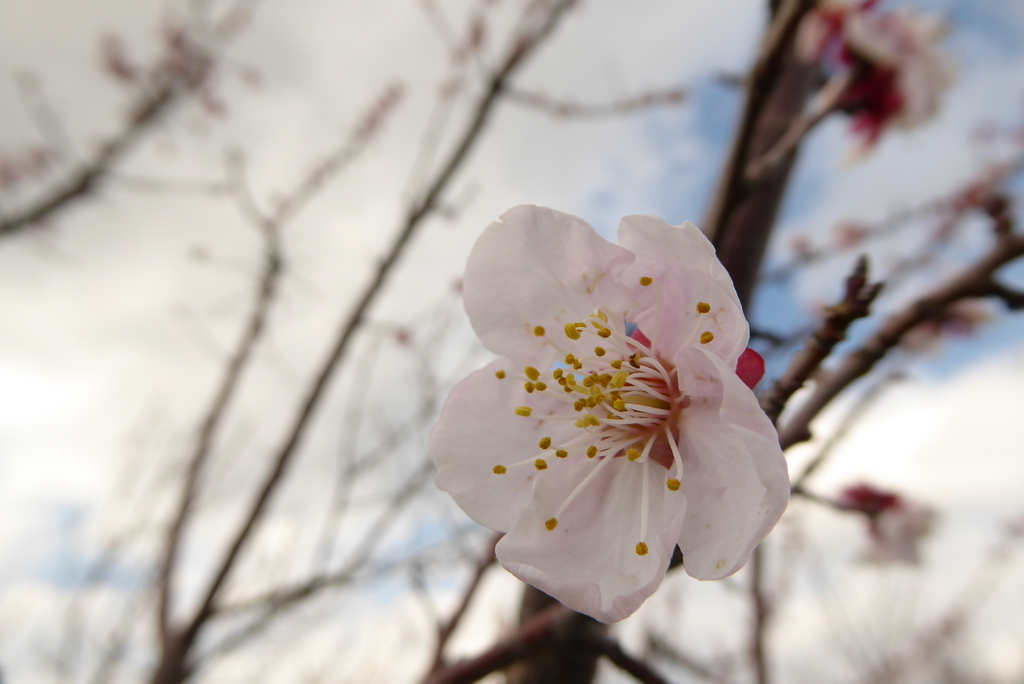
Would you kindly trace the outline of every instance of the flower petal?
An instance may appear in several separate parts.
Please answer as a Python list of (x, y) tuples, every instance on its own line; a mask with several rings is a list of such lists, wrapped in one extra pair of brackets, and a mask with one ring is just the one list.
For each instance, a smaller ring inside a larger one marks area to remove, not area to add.
[[(436, 465), (435, 484), (442, 490), (448, 492), (472, 519), (483, 526), (499, 531), (511, 530), (533, 494), (534, 485), (538, 477), (549, 479), (560, 475), (555, 467), (540, 473), (532, 464), (513, 468), (512, 464), (541, 456), (540, 439), (550, 437), (556, 446), (579, 434), (572, 422), (545, 420), (543, 416), (566, 413), (566, 405), (551, 395), (554, 391), (527, 393), (510, 358), (502, 358), (473, 373), (456, 385), (445, 404), (428, 440), (428, 453)], [(525, 417), (513, 413), (518, 406), (531, 406), (533, 415)], [(556, 459), (553, 446), (545, 460), (553, 464)], [(495, 474), (494, 467), (500, 465), (507, 469), (503, 474)], [(500, 380), (494, 376), (499, 369), (505, 371), (506, 377)]]
[[(497, 558), (511, 574), (556, 598), (566, 606), (606, 623), (616, 622), (633, 613), (662, 583), (684, 519), (686, 500), (680, 493), (667, 490), (664, 468), (653, 463), (642, 464), (619, 457), (607, 462), (587, 488), (558, 518), (557, 528), (549, 531), (545, 526), (572, 490), (571, 481), (578, 482), (598, 464), (584, 461), (561, 464), (572, 468), (574, 477), (538, 481), (534, 500), (523, 514), (515, 528), (498, 543)], [(640, 538), (641, 500), (644, 477), (648, 488), (647, 556), (637, 555), (636, 545)]]
[[(644, 303), (644, 310), (636, 312), (634, 320), (655, 345), (655, 350), (668, 357), (680, 346), (701, 344), (733, 366), (747, 345), (749, 329), (731, 278), (716, 257), (714, 247), (693, 223), (686, 222), (679, 226), (672, 226), (658, 217), (637, 215), (623, 218), (619, 228), (619, 243), (636, 254), (636, 261), (624, 271), (624, 282), (631, 287), (635, 298)], [(653, 277), (654, 283), (647, 287), (640, 285), (639, 278)]]
[(598, 305), (607, 310), (623, 310), (629, 303), (629, 291), (618, 284), (615, 276), (634, 259), (630, 252), (603, 239), (584, 220), (546, 208), (523, 205), (512, 208), (484, 231), (470, 254), (464, 280), (464, 301), (472, 326), (488, 349), (521, 362), (547, 366), (561, 354), (534, 331), (539, 325), (550, 335), (564, 341), (563, 325), (590, 316)]
[(740, 356), (737, 362), (736, 368), (736, 372), (745, 385), (752, 389), (758, 384), (765, 374), (765, 362), (763, 357), (754, 350), (748, 347)]
[(681, 389), (692, 397), (690, 407), (683, 412), (680, 427), (683, 467), (682, 491), (686, 494), (688, 503), (686, 519), (679, 541), (687, 574), (702, 580), (719, 579), (735, 572), (743, 566), (753, 549), (778, 521), (788, 504), (789, 481), (787, 468), (774, 427), (758, 405), (755, 395), (720, 358), (701, 349), (682, 349), (675, 359), (676, 367), (688, 369), (679, 375)]

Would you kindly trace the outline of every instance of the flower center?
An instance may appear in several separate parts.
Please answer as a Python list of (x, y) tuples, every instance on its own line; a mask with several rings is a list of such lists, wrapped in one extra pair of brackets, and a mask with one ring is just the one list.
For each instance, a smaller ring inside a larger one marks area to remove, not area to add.
[[(623, 457), (643, 468), (640, 535), (635, 551), (640, 556), (647, 555), (648, 469), (652, 462), (665, 469), (666, 487), (673, 492), (680, 490), (683, 466), (673, 427), (679, 424), (679, 414), (690, 405), (690, 397), (680, 391), (674, 366), (657, 358), (647, 337), (633, 325), (625, 321), (611, 324), (605, 311), (597, 310), (583, 321), (564, 324), (564, 335), (570, 342), (554, 338), (541, 326), (534, 327), (534, 332), (565, 354), (563, 364), (544, 372), (525, 366), (521, 378), (527, 393), (544, 392), (566, 404), (566, 412), (543, 416), (544, 421), (571, 420), (579, 432), (556, 444), (551, 437), (543, 437), (538, 444), (539, 453), (516, 464), (494, 466), (493, 473), (500, 475), (512, 468), (533, 467), (539, 471), (548, 470), (551, 452), (558, 459), (588, 459), (595, 465), (544, 524), (548, 530), (555, 530), (561, 515), (613, 459)], [(518, 416), (531, 417), (534, 409), (521, 405), (514, 410)], [(698, 313), (708, 313), (711, 306), (702, 302), (697, 304)], [(714, 336), (709, 332), (702, 334), (701, 343), (709, 343)], [(641, 278), (641, 285), (650, 285), (653, 279)], [(660, 287), (657, 292), (656, 307), (660, 309)], [(504, 370), (495, 374), (500, 379), (507, 377)]]

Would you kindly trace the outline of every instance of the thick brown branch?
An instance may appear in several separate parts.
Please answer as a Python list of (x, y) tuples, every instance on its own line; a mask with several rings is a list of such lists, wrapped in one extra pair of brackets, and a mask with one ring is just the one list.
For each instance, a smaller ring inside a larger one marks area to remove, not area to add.
[(793, 153), (805, 137), (830, 114), (836, 110), (840, 102), (858, 75), (856, 71), (852, 69), (841, 73), (830, 80), (813, 100), (809, 111), (794, 120), (779, 140), (766, 152), (749, 164), (746, 171), (747, 181), (755, 181), (765, 177), (777, 169), (789, 155)]
[(661, 676), (648, 665), (626, 653), (618, 642), (606, 637), (588, 637), (581, 642), (580, 647), (606, 657), (620, 669), (632, 676), (635, 680), (644, 684), (669, 684), (669, 681)]
[(866, 258), (862, 257), (857, 263), (854, 272), (846, 281), (846, 291), (842, 300), (836, 305), (827, 310), (826, 315), (814, 332), (809, 336), (803, 349), (794, 356), (786, 370), (760, 400), (761, 407), (773, 422), (777, 420), (789, 399), (816, 372), (835, 346), (845, 338), (848, 327), (856, 320), (868, 316), (871, 304), (881, 289), (881, 284), (868, 284), (868, 266)]
[(784, 449), (811, 438), (809, 425), (825, 406), (849, 385), (867, 373), (912, 329), (923, 322), (940, 317), (949, 305), (961, 299), (990, 296), (1001, 296), (1000, 287), (993, 280), (994, 273), (1001, 267), (1024, 254), (1024, 236), (1011, 233), (1003, 233), (996, 236), (996, 243), (985, 256), (964, 272), (930, 294), (918, 300), (905, 309), (893, 315), (858, 349), (850, 353), (835, 370), (822, 377), (813, 392), (790, 419), (780, 428), (780, 443)]
[(469, 684), (535, 653), (557, 641), (558, 636), (566, 624), (570, 623), (575, 617), (574, 613), (560, 604), (555, 604), (533, 617), (514, 634), (498, 643), (481, 655), (471, 659), (461, 661), (428, 676), (423, 684)]
[(741, 301), (746, 308), (749, 304), (765, 249), (796, 153), (795, 145), (770, 172), (753, 181), (747, 179), (748, 166), (776, 145), (795, 118), (799, 117), (813, 86), (813, 68), (798, 61), (793, 54), (791, 46), (799, 21), (814, 4), (813, 0), (783, 0), (774, 15), (757, 61), (746, 82), (745, 104), (729, 157), (703, 223), (702, 228), (715, 245), (720, 258), (732, 277)]

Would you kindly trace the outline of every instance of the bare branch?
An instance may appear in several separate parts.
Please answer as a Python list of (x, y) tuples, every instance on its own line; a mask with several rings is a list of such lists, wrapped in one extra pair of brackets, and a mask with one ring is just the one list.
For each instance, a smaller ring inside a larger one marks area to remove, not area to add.
[(921, 298), (905, 309), (893, 315), (858, 349), (850, 353), (837, 368), (821, 379), (810, 396), (780, 430), (780, 443), (784, 449), (811, 438), (809, 424), (831, 400), (852, 383), (864, 375), (895, 346), (899, 344), (904, 335), (922, 322), (940, 317), (949, 305), (961, 299), (990, 296), (1000, 296), (998, 288), (993, 280), (994, 273), (1001, 267), (1024, 254), (1024, 235), (1004, 233), (997, 235), (995, 244), (989, 252), (971, 267), (927, 296)]
[(853, 273), (846, 280), (846, 291), (842, 300), (836, 305), (827, 310), (826, 315), (814, 332), (808, 337), (804, 348), (793, 357), (787, 369), (761, 398), (760, 406), (774, 423), (777, 419), (788, 401), (819, 368), (821, 364), (829, 355), (836, 344), (845, 339), (847, 329), (855, 320), (868, 316), (871, 304), (881, 289), (881, 283), (868, 284), (868, 265), (866, 257), (860, 257)]

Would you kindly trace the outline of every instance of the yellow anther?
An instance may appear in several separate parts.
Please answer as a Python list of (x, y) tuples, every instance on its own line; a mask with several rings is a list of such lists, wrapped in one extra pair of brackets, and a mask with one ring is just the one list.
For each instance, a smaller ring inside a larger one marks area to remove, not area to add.
[(543, 437), (539, 442), (539, 447), (542, 449), (547, 449), (551, 446), (552, 440), (548, 437)]
[(635, 368), (640, 368), (640, 361), (643, 357), (638, 353), (636, 353), (631, 356), (629, 361), (631, 366)]
[(648, 549), (647, 545), (643, 542), (638, 542), (635, 548), (637, 555), (643, 556), (648, 554)]
[(583, 368), (583, 364), (581, 362), (577, 361), (574, 365), (573, 363), (573, 368), (576, 370), (580, 370)]
[(702, 333), (700, 337), (700, 341), (702, 344), (706, 344), (712, 341), (714, 337), (713, 333), (707, 331)]
[(507, 471), (506, 467), (502, 465), (496, 465), (493, 469), (493, 473), (498, 474), (498, 475), (505, 474)]
[(623, 363), (621, 359), (617, 359), (613, 361), (612, 361), (610, 365), (614, 368), (617, 369), (621, 369)]
[(565, 356), (564, 361), (567, 365), (571, 365), (575, 363), (577, 361), (574, 355), (570, 353)]
[(600, 337), (605, 338), (609, 338), (612, 334), (610, 329), (606, 328), (602, 328), (597, 333)]
[(545, 335), (546, 331), (544, 327), (542, 326), (536, 326), (533, 331), (535, 335), (535, 336), (540, 337)]
[(563, 386), (567, 385), (567, 381), (565, 377), (560, 377), (556, 379), (558, 383), (559, 384)]
[(601, 423), (597, 416), (592, 414), (588, 414), (586, 418), (590, 425), (595, 426), (599, 426)]
[(606, 323), (608, 322), (608, 316), (604, 312), (600, 310), (596, 310), (595, 315), (599, 318)]
[(615, 399), (612, 404), (615, 409), (619, 411), (625, 411), (626, 407), (625, 402), (621, 399)]
[(535, 462), (535, 466), (538, 471), (542, 471), (548, 468), (547, 462), (543, 459), (537, 459)]
[(576, 379), (574, 374), (570, 373), (565, 377), (565, 378), (567, 382), (570, 386), (576, 384)]
[(641, 455), (640, 451), (634, 448), (627, 449), (627, 457), (629, 461), (635, 461), (639, 459)]
[(545, 522), (546, 529), (550, 531), (554, 530), (557, 526), (558, 522), (556, 518), (551, 518)]
[(696, 309), (698, 313), (705, 314), (709, 312), (711, 308), (709, 304), (705, 302), (698, 302)]
[(527, 393), (531, 393), (534, 391), (535, 387), (534, 383), (530, 382), (526, 382), (524, 386)]
[(625, 386), (625, 384), (629, 377), (630, 373), (627, 371), (620, 371), (612, 377), (610, 384), (615, 387), (620, 389)]
[(525, 406), (520, 406), (515, 409), (514, 412), (517, 415), (524, 417), (530, 417), (532, 413), (532, 408)]
[(539, 391), (543, 391), (547, 389), (547, 387), (546, 383), (539, 381), (534, 384), (535, 388)]
[(590, 396), (597, 398), (602, 396), (601, 389), (600, 385), (592, 380), (590, 387)]
[(567, 337), (571, 339), (576, 340), (580, 339), (580, 334), (579, 332), (573, 323), (568, 323), (564, 325), (564, 330)]
[(644, 277), (640, 277), (639, 280), (640, 284), (645, 287), (649, 286), (653, 281), (653, 278), (645, 276)]
[(595, 321), (591, 321), (591, 325), (595, 328), (600, 330), (604, 328), (605, 327), (602, 322)]
[(567, 385), (563, 387), (563, 390), (567, 393), (571, 393), (573, 392), (573, 388), (567, 384)]
[(666, 484), (668, 489), (672, 491), (678, 491), (681, 484), (679, 480), (675, 479), (669, 479)]
[(533, 367), (528, 366), (524, 368), (525, 374), (529, 379), (534, 381), (538, 379), (540, 375), (539, 371)]
[(584, 377), (581, 384), (585, 387), (591, 387), (594, 385), (594, 381), (593, 377), (588, 375), (589, 376)]
[(590, 396), (584, 400), (587, 407), (592, 408), (596, 407), (598, 403), (594, 396)]
[(598, 448), (593, 445), (589, 447), (586, 452), (587, 457), (592, 459), (596, 456), (598, 452)]
[(579, 428), (585, 428), (589, 426), (588, 422), (586, 418), (582, 418), (575, 421), (574, 425)]
[(586, 407), (586, 401), (581, 399), (574, 402), (574, 408), (576, 412), (582, 411), (582, 409)]
[(561, 458), (566, 458), (568, 455), (567, 451), (563, 449), (560, 449), (556, 451), (556, 457)]
[(595, 353), (598, 357), (602, 357), (606, 354), (606, 350), (604, 348), (597, 346), (599, 347), (595, 347), (594, 351)]
[(561, 379), (563, 375), (563, 370), (559, 368), (560, 369), (556, 369), (552, 372), (552, 376), (557, 380), (557, 379)]
[(598, 376), (598, 381), (603, 387), (607, 387), (610, 382), (612, 378), (612, 374), (605, 373)]
[(503, 370), (499, 370), (495, 372), (495, 377), (499, 379), (504, 379), (506, 376), (506, 372)]

